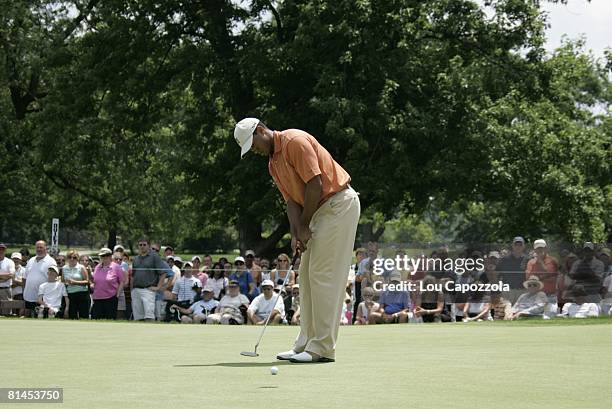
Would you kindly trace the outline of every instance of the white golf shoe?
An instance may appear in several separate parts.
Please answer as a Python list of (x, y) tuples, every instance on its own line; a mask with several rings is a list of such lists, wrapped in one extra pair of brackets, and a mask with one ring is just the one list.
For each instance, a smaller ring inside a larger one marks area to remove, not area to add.
[(297, 352), (292, 349), (292, 350), (287, 351), (277, 354), (276, 358), (279, 360), (289, 360), (294, 356), (298, 354)]

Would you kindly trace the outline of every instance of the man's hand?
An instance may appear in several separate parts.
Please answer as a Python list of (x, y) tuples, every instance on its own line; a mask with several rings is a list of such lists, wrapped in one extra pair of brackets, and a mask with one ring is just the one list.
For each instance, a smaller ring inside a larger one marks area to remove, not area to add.
[(297, 238), (301, 245), (299, 250), (305, 251), (307, 247), (308, 242), (310, 239), (312, 235), (312, 233), (308, 225), (299, 225), (298, 228), (297, 234)]
[(151, 291), (157, 292), (158, 290), (159, 292), (159, 287), (155, 286), (151, 286), (147, 288)]

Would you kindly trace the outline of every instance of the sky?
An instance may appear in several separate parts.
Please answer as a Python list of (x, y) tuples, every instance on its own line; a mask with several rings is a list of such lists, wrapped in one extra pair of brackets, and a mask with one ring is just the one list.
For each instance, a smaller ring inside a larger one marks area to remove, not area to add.
[(586, 35), (586, 48), (591, 49), (596, 57), (604, 57), (604, 48), (608, 47), (612, 48), (612, 0), (579, 0), (569, 0), (567, 5), (543, 3), (541, 8), (549, 14), (549, 23), (551, 27), (547, 31), (547, 50), (551, 51), (560, 46), (562, 36), (566, 35), (573, 40), (582, 34)]

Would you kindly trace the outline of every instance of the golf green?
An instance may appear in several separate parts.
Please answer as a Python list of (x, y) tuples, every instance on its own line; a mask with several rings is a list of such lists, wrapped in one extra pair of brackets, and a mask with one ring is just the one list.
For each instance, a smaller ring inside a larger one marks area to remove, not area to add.
[[(64, 405), (4, 405), (0, 407), (125, 408), (404, 408), (555, 408), (612, 408), (609, 390), (612, 361), (612, 321), (608, 319), (518, 323), (493, 323), (357, 326), (341, 328), (336, 362), (325, 364), (293, 364), (275, 360), (275, 353), (290, 349), (298, 327), (269, 327), (258, 350), (260, 356), (255, 358), (241, 356), (240, 351), (253, 351), (261, 327), (249, 326), (222, 326), (47, 320), (4, 319), (0, 321), (0, 337), (7, 353), (0, 377), (2, 387), (64, 387)], [(277, 376), (270, 375), (271, 366), (280, 368)]]

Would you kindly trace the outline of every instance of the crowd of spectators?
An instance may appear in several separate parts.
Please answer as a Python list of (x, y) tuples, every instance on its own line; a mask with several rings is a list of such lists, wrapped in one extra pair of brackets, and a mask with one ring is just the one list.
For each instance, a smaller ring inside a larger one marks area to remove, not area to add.
[[(545, 240), (541, 239), (535, 240), (529, 249), (523, 237), (515, 237), (509, 248), (469, 249), (454, 257), (474, 260), (481, 259), (483, 268), (459, 274), (452, 270), (437, 269), (411, 271), (386, 270), (381, 274), (375, 274), (376, 259), (381, 257), (376, 243), (369, 243), (367, 247), (356, 250), (355, 278), (351, 287), (355, 297), (354, 312), (356, 324), (436, 322), (461, 322), (536, 318), (545, 319), (556, 317), (584, 318), (612, 314), (612, 266), (610, 262), (610, 248), (587, 242), (578, 248), (560, 249), (558, 259), (551, 252)], [(463, 292), (448, 290), (458, 284), (490, 284), (494, 283), (507, 284), (507, 290), (492, 290), (493, 286), (483, 286), (487, 291), (478, 290)], [(415, 291), (407, 291), (397, 286), (376, 292), (376, 281), (397, 285), (400, 281), (418, 283)], [(426, 256), (430, 259), (449, 259), (449, 248), (442, 247)], [(398, 249), (391, 258), (402, 257), (405, 253)], [(436, 291), (421, 290), (435, 287)]]
[[(272, 260), (259, 257), (251, 250), (230, 260), (224, 256), (215, 261), (211, 255), (194, 256), (187, 261), (175, 254), (172, 246), (165, 246), (162, 254), (160, 245), (144, 238), (138, 241), (138, 253), (130, 256), (121, 245), (100, 249), (96, 257), (81, 255), (74, 250), (51, 256), (44, 241), (36, 242), (36, 254), (30, 257), (27, 247), (6, 257), (7, 246), (0, 243), (0, 314), (37, 318), (102, 319), (123, 319), (204, 324), (260, 325), (269, 320), (270, 325), (300, 325), (299, 284), (299, 259), (291, 270), (289, 255), (282, 253)], [(459, 274), (451, 269), (385, 270), (377, 275), (374, 267), (381, 254), (375, 242), (355, 251), (356, 261), (350, 270), (341, 317), (341, 324), (369, 325), (383, 323), (460, 322), (564, 317), (581, 318), (612, 314), (612, 268), (609, 248), (588, 242), (578, 248), (561, 249), (555, 258), (544, 239), (535, 240), (529, 249), (523, 237), (516, 237), (508, 248), (466, 250), (454, 258), (482, 259), (484, 268)], [(492, 283), (501, 282), (509, 285), (509, 291), (484, 291), (456, 292), (447, 290), (449, 284)], [(444, 245), (427, 256), (431, 259), (453, 259)], [(407, 290), (399, 283), (419, 283), (416, 290)], [(393, 255), (403, 257), (406, 253), (398, 248)], [(376, 283), (389, 285), (380, 290)]]

